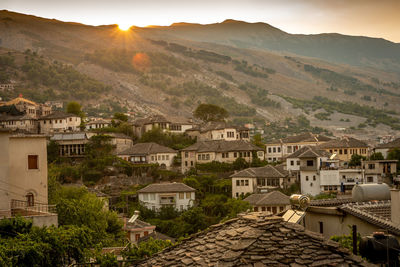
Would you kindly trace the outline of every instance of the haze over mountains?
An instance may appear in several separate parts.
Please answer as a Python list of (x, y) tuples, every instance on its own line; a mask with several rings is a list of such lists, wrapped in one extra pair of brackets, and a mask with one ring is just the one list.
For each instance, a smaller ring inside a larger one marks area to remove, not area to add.
[[(136, 114), (160, 113), (172, 116), (188, 117), (199, 102), (210, 102), (226, 107), (237, 122), (253, 121), (282, 122), (288, 117), (295, 119), (302, 114), (310, 121), (312, 126), (319, 126), (332, 131), (338, 128), (352, 129), (353, 134), (376, 134), (382, 132), (395, 132), (399, 129), (400, 99), (400, 45), (383, 39), (349, 36), (336, 34), (300, 35), (289, 34), (264, 23), (250, 23), (228, 20), (221, 23), (206, 25), (179, 23), (166, 27), (131, 28), (130, 32), (122, 32), (114, 25), (94, 27), (75, 23), (68, 23), (10, 12), (2, 10), (0, 14), (0, 53), (5, 54), (9, 52), (16, 58), (15, 66), (3, 69), (11, 79), (19, 84), (17, 89), (33, 97), (49, 98), (46, 90), (53, 89), (52, 98), (65, 100), (78, 100), (88, 107), (94, 107), (94, 113), (118, 107), (125, 107)], [(65, 69), (54, 66), (54, 61), (66, 63), (76, 72), (87, 76), (83, 79), (87, 85), (92, 78), (109, 89), (95, 89), (90, 95), (86, 85), (72, 83), (66, 78), (62, 84), (42, 78), (32, 83), (27, 66), (27, 60), (43, 72), (52, 69), (60, 78), (67, 77)], [(36, 52), (38, 56), (22, 54), (28, 49)], [(3, 92), (2, 98), (12, 96)]]

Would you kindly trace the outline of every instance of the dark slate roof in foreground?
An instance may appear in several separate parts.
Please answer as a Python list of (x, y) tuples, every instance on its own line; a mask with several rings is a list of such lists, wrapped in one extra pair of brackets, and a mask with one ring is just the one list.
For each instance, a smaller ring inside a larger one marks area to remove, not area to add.
[(159, 193), (178, 192), (193, 192), (196, 190), (183, 183), (177, 183), (173, 182), (175, 183), (167, 183), (151, 184), (137, 191), (139, 193)]
[(270, 191), (272, 192), (265, 193), (253, 194), (244, 199), (244, 201), (246, 201), (250, 203), (250, 205), (254, 206), (263, 205), (290, 205), (290, 197), (286, 195), (279, 191)]
[(305, 266), (325, 266), (329, 265), (342, 266), (371, 266), (359, 257), (353, 255), (346, 249), (339, 247), (338, 243), (325, 239), (319, 234), (305, 230), (303, 226), (282, 221), (282, 217), (270, 216), (268, 212), (252, 212), (254, 213), (243, 214), (236, 218), (221, 224), (213, 225), (209, 229), (191, 236), (177, 245), (168, 248), (139, 263), (139, 266)]
[(261, 167), (247, 168), (232, 175), (229, 177), (250, 178), (281, 178), (289, 176), (289, 172), (275, 166), (269, 165), (265, 165), (267, 166)]

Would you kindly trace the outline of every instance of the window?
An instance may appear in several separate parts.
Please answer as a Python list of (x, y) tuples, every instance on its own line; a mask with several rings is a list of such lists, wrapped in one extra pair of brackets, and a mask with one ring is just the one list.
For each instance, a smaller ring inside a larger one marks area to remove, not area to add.
[(28, 169), (38, 169), (38, 155), (28, 155)]
[(306, 179), (307, 182), (309, 179), (307, 175), (305, 179)]
[(280, 151), (281, 153), (281, 148), (280, 147), (277, 148), (279, 153)]
[(300, 165), (300, 161), (298, 159), (297, 164), (298, 167)]
[(268, 153), (269, 153), (273, 152), (271, 151), (271, 147), (268, 147)]
[(254, 207), (254, 211), (257, 212), (258, 212), (258, 207)]
[(244, 180), (241, 180), (240, 182), (241, 186), (244, 186)]
[(193, 166), (194, 165), (192, 160), (191, 162), (191, 166)]
[(375, 164), (368, 164), (368, 169), (375, 169)]
[(249, 180), (245, 180), (245, 186), (248, 186), (249, 184)]
[(158, 160), (161, 160), (161, 155), (159, 155), (157, 156)]
[(307, 162), (307, 166), (314, 166), (314, 161), (312, 160), (307, 160), (306, 164)]
[(342, 151), (342, 149), (339, 149), (339, 154), (343, 154)]
[(239, 193), (237, 191), (236, 193), (236, 198), (240, 197), (239, 196)]
[(292, 153), (292, 146), (288, 146), (287, 148), (287, 152), (290, 153)]
[(34, 195), (32, 193), (28, 193), (26, 196), (27, 204), (27, 206), (34, 206)]
[(276, 147), (273, 147), (273, 153), (276, 153)]
[(348, 154), (348, 153), (347, 149), (344, 149), (344, 154)]
[(266, 210), (265, 207), (262, 207), (261, 210), (264, 211)]
[(169, 155), (166, 155), (166, 160), (169, 160)]
[(154, 156), (151, 156), (151, 160), (154, 161)]
[(179, 194), (179, 199), (184, 199), (184, 194), (185, 193), (181, 192)]
[(237, 158), (237, 152), (234, 152), (234, 158)]
[(201, 160), (201, 155), (199, 153), (198, 158), (198, 160)]
[(294, 161), (292, 159), (290, 162), (291, 167), (292, 166), (294, 166)]
[(367, 181), (368, 183), (372, 183), (373, 181), (373, 177), (367, 177)]
[(272, 213), (275, 214), (277, 213), (277, 207), (272, 207)]
[(319, 231), (322, 235), (323, 233), (323, 222), (320, 221), (319, 224)]
[(149, 196), (150, 200), (153, 200), (154, 202), (155, 198), (155, 194), (154, 193), (150, 193)]
[(185, 162), (185, 166), (187, 167), (188, 166), (188, 162), (186, 160)]
[(162, 160), (165, 160), (165, 155), (162, 155)]
[(236, 186), (240, 186), (240, 180), (236, 180)]
[(148, 201), (148, 194), (146, 193), (144, 194), (143, 195), (143, 199), (144, 201)]
[(186, 192), (186, 199), (191, 199), (191, 192)]
[(206, 154), (206, 160), (210, 160), (210, 154)]
[(188, 154), (190, 153), (186, 152), (185, 153), (185, 158), (188, 158)]
[(135, 234), (135, 241), (138, 241), (140, 238), (140, 234)]
[(148, 231), (144, 231), (144, 236), (147, 236), (148, 235)]
[(316, 176), (314, 174), (313, 179), (313, 181), (316, 181)]

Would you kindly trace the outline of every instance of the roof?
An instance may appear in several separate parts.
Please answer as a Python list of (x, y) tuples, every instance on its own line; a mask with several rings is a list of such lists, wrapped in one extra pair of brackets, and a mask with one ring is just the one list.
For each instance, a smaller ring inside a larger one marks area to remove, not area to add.
[(362, 220), (377, 226), (378, 227), (386, 230), (389, 232), (398, 236), (400, 235), (400, 227), (394, 224), (391, 220), (391, 201), (376, 201), (372, 202), (368, 202), (354, 203), (345, 204), (339, 207), (339, 209), (356, 217)]
[(20, 96), (21, 97), (18, 97), (7, 102), (6, 101), (6, 105), (13, 105), (17, 104), (21, 102), (25, 102), (32, 105), (38, 105), (38, 104), (30, 100), (24, 98)]
[(62, 111), (55, 111), (50, 114), (45, 116), (40, 117), (39, 120), (48, 119), (62, 119), (72, 117), (80, 117), (76, 115), (71, 113), (66, 113)]
[(359, 140), (351, 137), (343, 137), (341, 138), (332, 140), (322, 144), (318, 146), (318, 147), (322, 149), (333, 148), (355, 148), (363, 147), (367, 148), (369, 146), (364, 142)]
[(196, 143), (186, 148), (182, 149), (182, 151), (187, 151), (208, 152), (218, 152), (241, 151), (263, 151), (263, 149), (243, 140), (226, 141), (224, 140), (213, 140), (211, 141), (199, 141)]
[(310, 206), (311, 206), (330, 207), (343, 205), (344, 204), (353, 203), (355, 202), (352, 198), (351, 196), (347, 198), (339, 198), (323, 199), (311, 200), (310, 202)]
[(99, 119), (97, 120), (93, 120), (86, 123), (86, 125), (99, 124), (111, 124), (111, 122), (112, 121), (103, 119)]
[(0, 114), (3, 113), (9, 115), (17, 116), (18, 115), (23, 115), (24, 113), (19, 111), (15, 106), (16, 105), (3, 105), (1, 106), (0, 104)]
[(250, 130), (246, 127), (242, 126), (238, 126), (230, 124), (227, 123), (227, 122), (221, 121), (223, 122), (208, 122), (201, 125), (197, 127), (190, 129), (191, 131), (196, 130), (202, 132), (206, 132), (214, 130), (220, 130), (228, 128), (235, 129), (239, 131), (246, 131)]
[(125, 230), (140, 228), (154, 227), (155, 229), (155, 226), (154, 226), (149, 223), (143, 221), (136, 218), (133, 223), (127, 222), (125, 226), (124, 225)]
[(295, 152), (286, 157), (289, 158), (307, 158), (324, 157), (328, 157), (328, 159), (331, 155), (330, 153), (317, 147), (313, 146), (304, 146)]
[(300, 225), (283, 221), (282, 217), (271, 216), (266, 212), (254, 212), (239, 215), (239, 217), (211, 227), (184, 240), (175, 246), (169, 247), (147, 259), (139, 262), (139, 266), (226, 266), (321, 266), (332, 265), (372, 266), (359, 257), (353, 255), (346, 249), (339, 247), (339, 243), (329, 240), (325, 240), (322, 235), (306, 230)]
[(169, 122), (164, 116), (160, 115), (154, 115), (149, 117), (141, 119), (137, 119), (133, 124), (137, 126), (140, 126), (148, 124), (155, 123), (165, 122), (165, 123)]
[(265, 205), (290, 205), (290, 197), (286, 195), (279, 191), (273, 191), (266, 193), (252, 194), (243, 200), (249, 202), (252, 206)]
[(289, 172), (280, 168), (271, 165), (267, 165), (263, 167), (260, 167), (248, 168), (238, 172), (230, 176), (232, 178), (238, 177), (241, 178), (278, 178), (287, 177), (289, 174)]
[(37, 120), (34, 118), (29, 116), (24, 114), (25, 115), (0, 115), (0, 121), (8, 121), (25, 120)]
[(127, 135), (126, 135), (122, 133), (114, 132), (102, 132), (97, 134), (98, 135), (106, 135), (110, 136), (114, 138), (125, 139), (133, 139)]
[(155, 240), (169, 240), (173, 243), (175, 243), (175, 239), (173, 238), (158, 232), (154, 231), (153, 232), (147, 235), (140, 238), (139, 237), (138, 243), (144, 242), (149, 240), (147, 239), (153, 238)]
[(380, 149), (378, 148), (400, 148), (400, 138), (398, 138), (390, 142), (385, 144), (381, 144), (376, 147), (376, 148)]
[(315, 134), (308, 132), (307, 133), (299, 134), (300, 135), (291, 136), (268, 142), (266, 143), (269, 144), (278, 144), (276, 143), (282, 144), (291, 143), (310, 142), (315, 142), (317, 143), (330, 141), (332, 139), (323, 135)]
[(118, 153), (120, 155), (126, 155), (137, 154), (144, 155), (160, 153), (176, 153), (178, 152), (168, 147), (163, 146), (153, 142), (149, 142), (151, 143), (138, 143), (136, 144), (132, 147)]
[(58, 141), (65, 140), (83, 140), (88, 139), (86, 133), (84, 132), (74, 132), (72, 133), (54, 133), (50, 140)]
[(175, 183), (167, 183), (151, 184), (137, 191), (139, 193), (161, 193), (180, 192), (193, 192), (197, 191), (193, 188), (185, 184), (181, 183), (177, 183), (173, 182)]

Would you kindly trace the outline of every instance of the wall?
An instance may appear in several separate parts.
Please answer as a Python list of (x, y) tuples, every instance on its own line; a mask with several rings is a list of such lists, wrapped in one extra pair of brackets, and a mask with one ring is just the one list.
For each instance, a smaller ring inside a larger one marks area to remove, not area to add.
[[(304, 194), (309, 194), (313, 196), (320, 194), (320, 178), (317, 172), (318, 171), (301, 171), (300, 173), (301, 193)], [(308, 176), (308, 182), (306, 178), (306, 177)], [(315, 181), (314, 178), (313, 178), (315, 175)]]
[[(195, 192), (187, 192), (190, 193), (190, 198), (187, 198), (186, 193), (185, 191), (184, 194), (184, 199), (179, 199), (179, 193), (174, 192), (170, 192), (172, 193), (139, 193), (138, 196), (140, 202), (149, 209), (153, 209), (153, 205), (156, 210), (157, 210), (161, 208), (162, 206), (160, 202), (162, 196), (173, 196), (175, 201), (173, 205), (175, 209), (180, 210), (181, 205), (183, 205), (183, 210), (185, 210), (194, 205), (195, 197)], [(147, 194), (148, 197), (147, 200), (144, 200), (144, 195)], [(151, 198), (151, 195), (153, 195), (154, 199)]]
[(0, 190), (0, 210), (9, 210), (10, 208), (10, 203), (11, 199), (9, 193), (8, 194), (9, 188), (9, 133), (3, 132), (0, 131), (0, 185), (3, 190)]
[(33, 221), (33, 225), (39, 227), (47, 226), (48, 227), (52, 225), (53, 225), (56, 227), (58, 227), (58, 215), (56, 214), (44, 214), (46, 215), (34, 216), (24, 216), (25, 218), (32, 219)]
[[(256, 178), (239, 178), (236, 177), (232, 178), (232, 198), (237, 198), (236, 192), (239, 196), (243, 193), (244, 196), (247, 193), (253, 193), (255, 192), (257, 187), (256, 182)], [(237, 186), (237, 182), (238, 180), (241, 185), (241, 180), (244, 180), (244, 184), (246, 184), (246, 180), (248, 181), (248, 185), (246, 186), (247, 185), (241, 186), (243, 185)]]

